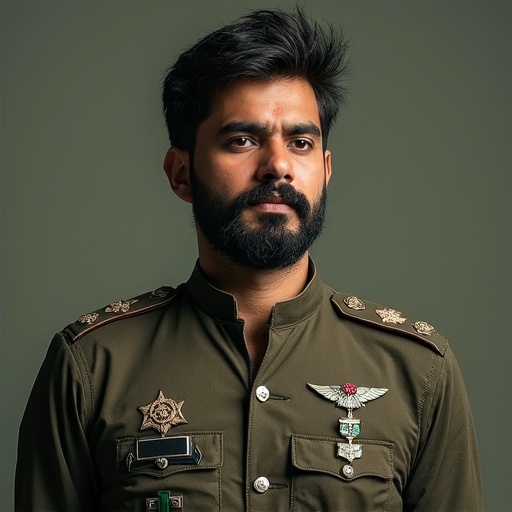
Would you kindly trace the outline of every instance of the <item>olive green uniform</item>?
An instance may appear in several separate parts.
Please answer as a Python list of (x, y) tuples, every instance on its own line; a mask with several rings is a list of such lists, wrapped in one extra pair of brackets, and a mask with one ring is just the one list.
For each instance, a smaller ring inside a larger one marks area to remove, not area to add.
[[(175, 289), (165, 287), (131, 300), (118, 302), (84, 317), (55, 336), (33, 389), (21, 427), (16, 482), (16, 510), (93, 510), (132, 511), (182, 509), (186, 511), (352, 511), (403, 510), (449, 512), (483, 510), (476, 441), (466, 394), (457, 364), (446, 340), (426, 324), (415, 324), (394, 311), (334, 291), (319, 280), (312, 267), (309, 286), (295, 299), (276, 304), (269, 319), (269, 345), (257, 375), (252, 372), (234, 297), (210, 286), (197, 266), (188, 282)], [(308, 385), (331, 386), (385, 390), (352, 411), (361, 431), (351, 442), (362, 449), (353, 461), (338, 455), (338, 444), (351, 444), (340, 431), (339, 418), (347, 418), (347, 410)], [(376, 311), (387, 312), (385, 321)]]

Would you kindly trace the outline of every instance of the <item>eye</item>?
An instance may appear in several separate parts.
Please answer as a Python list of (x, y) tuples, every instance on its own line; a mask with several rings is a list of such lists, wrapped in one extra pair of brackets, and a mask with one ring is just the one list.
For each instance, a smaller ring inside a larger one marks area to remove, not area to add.
[(228, 146), (235, 148), (249, 148), (255, 145), (255, 144), (250, 138), (246, 137), (235, 137), (237, 138), (233, 138), (228, 141)]
[(311, 149), (312, 149), (312, 144), (309, 140), (305, 139), (297, 139), (292, 141), (291, 146), (292, 144), (293, 148), (299, 151), (307, 151)]

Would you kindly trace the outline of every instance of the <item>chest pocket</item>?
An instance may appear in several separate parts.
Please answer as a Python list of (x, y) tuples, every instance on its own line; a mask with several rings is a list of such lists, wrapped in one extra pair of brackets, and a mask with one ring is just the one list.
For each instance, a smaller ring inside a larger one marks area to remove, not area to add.
[(309, 436), (294, 434), (291, 441), (292, 473), (291, 511), (382, 511), (389, 510), (391, 486), (393, 474), (393, 445), (389, 442), (359, 439), (354, 442), (362, 446), (361, 457), (350, 462), (337, 456), (338, 444), (343, 438)]
[[(146, 499), (156, 498), (159, 491), (169, 491), (172, 496), (182, 496), (183, 507), (187, 510), (219, 511), (221, 502), (221, 470), (223, 459), (222, 432), (201, 431), (181, 432), (179, 436), (168, 436), (165, 440), (176, 440), (176, 446), (183, 446), (182, 439), (190, 439), (190, 446), (183, 448), (181, 457), (171, 456), (167, 453), (159, 453), (157, 449), (151, 450), (155, 453), (141, 455), (140, 445), (144, 438), (139, 438), (131, 437), (117, 439), (117, 470), (124, 494), (125, 510), (136, 511), (147, 511)], [(151, 451), (145, 448), (145, 452)]]

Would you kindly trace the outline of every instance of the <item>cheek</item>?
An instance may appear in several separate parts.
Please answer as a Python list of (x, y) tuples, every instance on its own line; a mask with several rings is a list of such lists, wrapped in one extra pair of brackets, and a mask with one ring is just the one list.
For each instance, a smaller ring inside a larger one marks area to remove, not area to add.
[(196, 169), (196, 175), (198, 180), (216, 195), (228, 201), (230, 201), (245, 191), (237, 179), (236, 173), (228, 171), (224, 168), (218, 168), (213, 166), (211, 161), (209, 168)]
[(291, 184), (298, 190), (303, 192), (311, 199), (315, 200), (321, 193), (326, 183), (326, 176), (324, 170), (313, 172), (310, 170), (301, 175), (300, 173), (296, 174), (295, 179)]
[(205, 182), (209, 183), (209, 186), (220, 191), (242, 191), (251, 186), (251, 163), (237, 155), (221, 154), (215, 153), (209, 154), (197, 155), (195, 160), (196, 164), (196, 172), (199, 178)]

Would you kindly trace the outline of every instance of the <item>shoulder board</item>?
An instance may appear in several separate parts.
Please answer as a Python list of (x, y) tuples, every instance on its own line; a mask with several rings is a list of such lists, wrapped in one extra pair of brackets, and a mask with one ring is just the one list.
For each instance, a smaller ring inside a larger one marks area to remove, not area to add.
[(75, 342), (88, 333), (102, 326), (118, 320), (143, 314), (160, 308), (168, 304), (176, 297), (179, 290), (171, 287), (163, 286), (151, 292), (146, 293), (130, 299), (120, 300), (93, 312), (82, 315), (73, 323), (67, 326), (64, 330), (71, 338), (72, 342)]
[(430, 348), (443, 357), (446, 349), (447, 340), (425, 321), (417, 321), (406, 318), (402, 316), (401, 312), (364, 300), (364, 301), (353, 295), (336, 292), (330, 299), (340, 316), (349, 318), (363, 323), (370, 324), (381, 329), (402, 334), (418, 341)]

